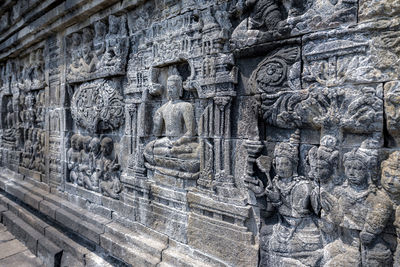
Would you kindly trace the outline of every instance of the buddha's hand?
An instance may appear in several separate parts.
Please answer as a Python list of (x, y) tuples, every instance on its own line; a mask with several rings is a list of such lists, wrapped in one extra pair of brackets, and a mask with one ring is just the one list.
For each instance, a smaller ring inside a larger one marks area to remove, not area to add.
[(173, 146), (179, 146), (184, 144), (188, 144), (189, 143), (194, 142), (195, 138), (191, 136), (183, 136), (181, 137), (177, 140), (173, 142), (172, 143)]

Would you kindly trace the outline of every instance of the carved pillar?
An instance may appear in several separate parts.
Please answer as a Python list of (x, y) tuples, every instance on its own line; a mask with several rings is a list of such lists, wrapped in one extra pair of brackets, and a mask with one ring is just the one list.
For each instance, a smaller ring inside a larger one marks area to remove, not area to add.
[(231, 155), (231, 127), (230, 123), (231, 109), (231, 104), (232, 96), (218, 96), (213, 98), (216, 106), (215, 113), (215, 140), (214, 138), (215, 146), (215, 180), (214, 185), (217, 193), (227, 197), (233, 197), (236, 192), (234, 180), (231, 168), (232, 164)]

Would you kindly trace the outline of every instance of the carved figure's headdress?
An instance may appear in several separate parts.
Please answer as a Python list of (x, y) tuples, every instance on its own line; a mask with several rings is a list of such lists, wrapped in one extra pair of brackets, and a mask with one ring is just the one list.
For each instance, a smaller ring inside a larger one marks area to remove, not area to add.
[(343, 162), (352, 161), (358, 161), (362, 163), (364, 168), (367, 172), (369, 177), (369, 182), (373, 181), (376, 183), (378, 179), (378, 158), (379, 154), (378, 150), (379, 146), (379, 142), (374, 139), (368, 139), (363, 141), (360, 147), (349, 152), (344, 154)]
[(321, 140), (320, 142), (320, 146), (318, 147), (315, 146), (309, 150), (307, 158), (309, 162), (309, 163), (313, 161), (320, 160), (324, 161), (335, 166), (338, 164), (337, 159), (338, 159), (338, 155), (339, 153), (336, 146), (337, 144), (337, 139), (333, 136), (329, 135), (325, 135)]
[(283, 142), (279, 143), (275, 146), (274, 155), (276, 157), (287, 157), (293, 164), (297, 166), (299, 159), (299, 152), (300, 134), (300, 130), (297, 129), (296, 132), (291, 135), (289, 142)]
[[(383, 170), (386, 168), (388, 168), (396, 170), (400, 170), (400, 151), (395, 151), (389, 155), (388, 159), (384, 160), (381, 164), (381, 169)], [(400, 176), (400, 173), (399, 174)]]
[(352, 151), (345, 153), (344, 156), (343, 160), (346, 161), (358, 160), (358, 161), (362, 162), (366, 169), (371, 169), (372, 171), (375, 166), (376, 168), (378, 157), (378, 152), (377, 147), (378, 149), (379, 145), (377, 141), (373, 139), (368, 139), (364, 141), (363, 141), (360, 147), (352, 150)]

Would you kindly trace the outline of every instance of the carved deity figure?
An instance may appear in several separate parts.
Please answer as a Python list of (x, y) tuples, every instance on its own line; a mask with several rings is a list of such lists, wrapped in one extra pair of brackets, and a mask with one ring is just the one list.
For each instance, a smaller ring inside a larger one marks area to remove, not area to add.
[(106, 32), (106, 27), (105, 23), (101, 21), (98, 21), (94, 24), (95, 34), (93, 41), (94, 52), (97, 59), (98, 65), (101, 65), (102, 59), (103, 56), (106, 50), (105, 38)]
[(389, 82), (385, 84), (384, 101), (385, 114), (386, 122), (386, 126), (389, 133), (395, 140), (397, 144), (400, 144), (400, 107), (399, 109), (400, 103), (400, 83), (396, 82)]
[(43, 131), (38, 131), (37, 136), (37, 138), (34, 145), (33, 146), (33, 154), (32, 158), (33, 160), (31, 169), (38, 171), (43, 173), (45, 170), (45, 163), (44, 159), (45, 155), (45, 132)]
[[(101, 155), (100, 144), (100, 139), (96, 137), (95, 137), (91, 139), (89, 146), (90, 151), (89, 154), (89, 170), (91, 170), (91, 174), (89, 177), (85, 175), (83, 182), (85, 187), (89, 189), (89, 190), (98, 191), (99, 189), (99, 182), (100, 176), (102, 172), (102, 164), (98, 163), (98, 162), (102, 160), (100, 159)], [(99, 166), (100, 168), (98, 169), (95, 167)]]
[(126, 36), (125, 21), (125, 17), (118, 17), (111, 15), (109, 18), (109, 29), (106, 35), (106, 51), (104, 57), (104, 64), (111, 66), (121, 61), (123, 53), (127, 49), (128, 45), (128, 41)]
[[(400, 247), (399, 243), (400, 223), (399, 225), (400, 215), (400, 152), (398, 151), (391, 153), (389, 158), (381, 163), (381, 181), (382, 189), (376, 191), (374, 195), (371, 195), (371, 200), (372, 206), (368, 212), (365, 221), (364, 226), (360, 234), (362, 249), (362, 262), (364, 266), (395, 266), (399, 266), (400, 262)], [(392, 255), (395, 250), (394, 263)], [(395, 238), (397, 230), (397, 242)], [(397, 249), (395, 246), (397, 244)]]
[(42, 49), (38, 49), (36, 52), (32, 52), (32, 54), (35, 53), (35, 62), (33, 71), (32, 76), (32, 87), (37, 88), (41, 87), (44, 80), (43, 65), (43, 51)]
[(29, 129), (26, 131), (26, 135), (24, 145), (24, 149), (22, 155), (22, 166), (26, 168), (30, 167), (29, 166), (30, 160), (31, 155), (33, 154), (32, 149), (32, 141), (33, 129)]
[(96, 66), (97, 60), (98, 59), (93, 56), (92, 48), (93, 32), (90, 28), (84, 28), (82, 32), (82, 46), (81, 44), (82, 50), (82, 57), (80, 60), (81, 71), (85, 72), (86, 73), (90, 73), (94, 71)]
[(26, 167), (30, 169), (34, 169), (34, 164), (36, 156), (36, 155), (40, 150), (40, 130), (36, 129), (33, 129), (32, 131), (31, 144), (31, 148), (29, 158), (29, 163)]
[(146, 145), (144, 155), (147, 161), (153, 166), (157, 166), (180, 171), (197, 172), (199, 168), (198, 153), (198, 144), (195, 132), (195, 124), (194, 109), (192, 104), (179, 99), (182, 95), (182, 78), (177, 75), (171, 75), (167, 81), (167, 92), (168, 102), (161, 106), (156, 112), (154, 118), (154, 136), (160, 137)]
[(276, 175), (272, 181), (265, 189), (264, 195), (266, 195), (267, 199), (276, 209), (278, 218), (278, 223), (273, 226), (272, 234), (263, 241), (268, 244), (261, 244), (268, 252), (268, 266), (314, 266), (322, 259), (322, 243), (315, 216), (310, 208), (312, 185), (309, 180), (297, 174), (297, 170), (299, 158), (299, 131), (292, 135), (289, 143), (284, 142), (276, 145), (274, 152), (274, 160)]
[(100, 146), (101, 154), (101, 165), (102, 173), (100, 185), (100, 189), (103, 194), (112, 198), (119, 199), (119, 193), (121, 192), (122, 188), (120, 181), (120, 166), (118, 162), (118, 157), (116, 156), (112, 159), (112, 154), (114, 147), (113, 141), (110, 137), (106, 137), (102, 139)]
[(337, 238), (335, 229), (336, 229), (332, 219), (329, 207), (337, 201), (338, 192), (336, 192), (334, 181), (338, 160), (339, 152), (336, 147), (337, 139), (333, 136), (327, 135), (321, 138), (320, 147), (313, 147), (308, 154), (308, 159), (310, 166), (310, 171), (308, 175), (314, 182), (314, 187), (311, 193), (311, 204), (315, 213), (320, 215), (320, 219), (318, 225), (321, 231), (324, 245), (333, 241)]
[(82, 57), (82, 53), (81, 48), (82, 38), (80, 34), (81, 33), (73, 33), (71, 37), (71, 50), (70, 48), (71, 54), (71, 63), (69, 67), (69, 71), (73, 73), (79, 73), (81, 67), (81, 63), (80, 61)]
[(34, 107), (34, 98), (32, 94), (28, 94), (25, 99), (26, 105), (26, 109), (24, 112), (24, 116), (25, 128), (33, 128), (35, 123), (36, 117), (36, 113)]
[(15, 142), (16, 140), (16, 131), (15, 126), (16, 126), (14, 114), (12, 101), (9, 101), (9, 103), (7, 105), (6, 126), (3, 132), (3, 140), (5, 140), (11, 142)]
[(74, 183), (78, 183), (79, 174), (79, 170), (78, 168), (81, 161), (80, 158), (81, 143), (80, 140), (81, 135), (79, 134), (74, 134), (71, 138), (70, 143), (71, 141), (71, 146), (67, 153), (67, 158), (70, 182)]
[(85, 180), (90, 179), (88, 178), (92, 175), (92, 171), (90, 168), (90, 148), (89, 146), (91, 141), (91, 137), (89, 136), (81, 136), (80, 139), (80, 143), (82, 144), (82, 148), (80, 152), (80, 159), (79, 172), (78, 185), (80, 185), (84, 186), (85, 184)]
[(343, 162), (345, 170), (346, 180), (343, 185), (339, 188), (340, 194), (336, 203), (326, 203), (327, 207), (331, 212), (332, 217), (335, 223), (338, 228), (339, 238), (335, 241), (325, 246), (326, 266), (357, 266), (362, 264), (362, 255), (365, 249), (361, 246), (360, 235), (361, 231), (364, 229), (364, 225), (368, 212), (372, 206), (372, 202), (375, 197), (374, 193), (376, 189), (372, 183), (372, 179), (371, 174), (375, 173), (375, 169), (377, 166), (377, 151), (375, 148), (375, 141), (369, 140), (365, 140), (358, 149), (354, 149), (344, 155)]

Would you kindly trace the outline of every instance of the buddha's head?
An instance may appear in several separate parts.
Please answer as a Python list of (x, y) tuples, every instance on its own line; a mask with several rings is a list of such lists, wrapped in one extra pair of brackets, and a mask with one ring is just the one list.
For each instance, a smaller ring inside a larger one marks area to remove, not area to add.
[(182, 95), (183, 92), (182, 79), (179, 75), (173, 75), (169, 77), (167, 81), (167, 98), (170, 100), (174, 100), (179, 99)]

